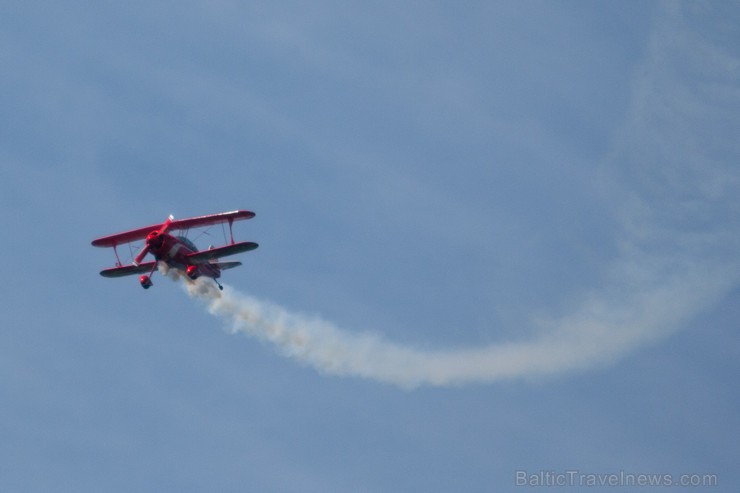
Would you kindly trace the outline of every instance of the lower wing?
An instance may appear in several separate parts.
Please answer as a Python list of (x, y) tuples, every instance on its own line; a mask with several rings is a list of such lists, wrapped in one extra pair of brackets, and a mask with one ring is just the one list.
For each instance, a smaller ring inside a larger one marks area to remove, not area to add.
[(127, 276), (151, 271), (157, 262), (147, 262), (139, 265), (132, 265), (117, 267), (106, 269), (100, 272), (100, 276), (112, 278)]

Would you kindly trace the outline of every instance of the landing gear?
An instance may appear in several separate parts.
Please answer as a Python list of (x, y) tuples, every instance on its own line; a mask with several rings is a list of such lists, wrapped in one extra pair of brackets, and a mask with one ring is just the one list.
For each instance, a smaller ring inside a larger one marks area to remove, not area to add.
[(202, 269), (197, 265), (189, 265), (185, 270), (185, 274), (190, 280), (194, 281), (202, 276), (208, 277), (212, 278), (221, 291), (224, 287), (218, 282), (214, 276), (218, 275), (219, 273), (218, 269), (211, 269), (209, 272), (208, 270), (204, 273)]
[(158, 262), (155, 262), (151, 270), (148, 275), (144, 275), (140, 276), (140, 283), (144, 289), (148, 289), (152, 287), (153, 283), (151, 280), (152, 275), (156, 269), (157, 265)]
[(149, 289), (153, 284), (149, 275), (142, 275), (140, 278), (140, 283), (144, 289)]

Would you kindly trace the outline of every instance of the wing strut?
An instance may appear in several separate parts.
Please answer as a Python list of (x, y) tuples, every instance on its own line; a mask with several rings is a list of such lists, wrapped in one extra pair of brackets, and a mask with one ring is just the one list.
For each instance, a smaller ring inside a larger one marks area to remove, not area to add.
[(119, 256), (117, 252), (117, 245), (113, 245), (113, 248), (116, 259), (116, 267), (121, 267), (122, 265)]

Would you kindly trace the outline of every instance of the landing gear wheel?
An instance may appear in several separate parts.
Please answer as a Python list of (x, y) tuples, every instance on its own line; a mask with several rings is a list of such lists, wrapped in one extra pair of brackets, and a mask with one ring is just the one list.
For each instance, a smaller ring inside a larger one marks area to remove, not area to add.
[(141, 286), (145, 289), (149, 289), (153, 284), (149, 275), (142, 275), (140, 278), (140, 282)]

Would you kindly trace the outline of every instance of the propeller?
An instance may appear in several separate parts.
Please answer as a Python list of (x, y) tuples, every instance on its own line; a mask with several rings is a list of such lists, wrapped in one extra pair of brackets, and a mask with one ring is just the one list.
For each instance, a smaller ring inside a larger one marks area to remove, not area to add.
[(159, 245), (155, 245), (161, 234), (166, 233), (169, 228), (171, 223), (174, 219), (174, 215), (170, 215), (166, 221), (162, 224), (161, 229), (150, 232), (147, 236), (145, 245), (133, 261), (133, 265), (138, 266), (150, 251), (151, 247), (161, 245), (161, 240), (159, 241)]

